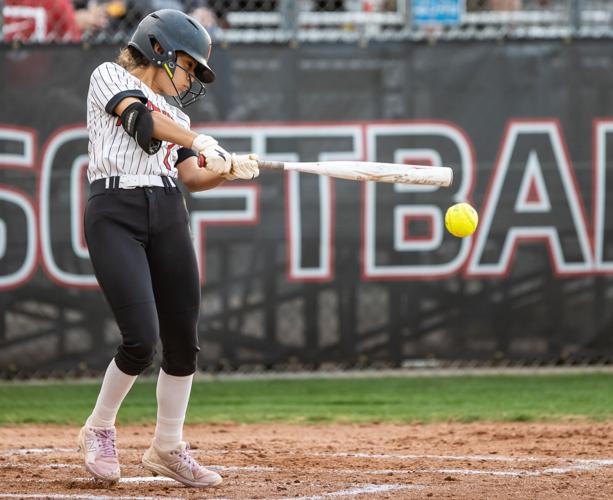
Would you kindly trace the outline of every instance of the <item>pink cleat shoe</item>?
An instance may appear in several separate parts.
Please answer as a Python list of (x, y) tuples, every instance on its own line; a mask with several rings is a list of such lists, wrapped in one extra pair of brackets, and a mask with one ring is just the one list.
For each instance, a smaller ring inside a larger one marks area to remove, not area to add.
[(115, 441), (116, 432), (114, 427), (108, 428), (103, 428), (91, 427), (87, 425), (81, 428), (78, 439), (79, 448), (83, 455), (86, 470), (97, 479), (111, 483), (116, 483), (120, 478), (120, 469)]
[(170, 451), (164, 451), (159, 449), (153, 444), (144, 454), (142, 461), (142, 466), (156, 475), (159, 474), (173, 479), (185, 485), (192, 487), (209, 487), (219, 485), (222, 481), (222, 477), (218, 474), (205, 468), (197, 463), (191, 456), (189, 452), (189, 445), (185, 442), (181, 442), (179, 446), (175, 449)]

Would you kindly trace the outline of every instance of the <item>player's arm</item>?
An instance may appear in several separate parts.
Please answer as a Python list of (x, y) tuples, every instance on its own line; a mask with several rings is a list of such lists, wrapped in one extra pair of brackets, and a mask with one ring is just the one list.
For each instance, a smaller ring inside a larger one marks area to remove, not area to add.
[(204, 191), (216, 187), (226, 179), (208, 170), (199, 167), (197, 157), (195, 156), (190, 156), (183, 161), (177, 162), (176, 167), (181, 181), (190, 192)]
[(141, 147), (150, 154), (154, 154), (159, 148), (159, 141), (170, 142), (195, 151), (203, 159), (202, 166), (208, 171), (231, 180), (238, 179), (253, 179), (259, 175), (257, 159), (254, 155), (239, 155), (231, 154), (218, 145), (217, 141), (210, 136), (199, 134), (191, 130), (183, 128), (171, 119), (158, 112), (150, 112), (143, 103), (135, 97), (125, 97), (115, 107), (113, 112), (120, 117), (123, 125), (129, 135), (135, 138)]
[[(156, 111), (148, 111), (139, 112), (148, 112), (152, 120), (150, 134), (154, 139), (173, 143), (187, 148), (191, 148), (194, 140), (198, 135), (196, 132), (182, 127), (176, 123), (170, 118)], [(145, 106), (140, 100), (134, 97), (126, 97), (118, 103), (114, 110), (115, 114), (122, 118), (122, 123), (127, 117), (125, 113), (131, 109), (137, 110), (138, 105)]]

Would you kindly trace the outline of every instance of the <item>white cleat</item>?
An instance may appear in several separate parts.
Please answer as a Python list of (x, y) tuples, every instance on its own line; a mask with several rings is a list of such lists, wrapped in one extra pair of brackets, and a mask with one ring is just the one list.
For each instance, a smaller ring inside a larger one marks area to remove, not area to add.
[(191, 456), (189, 452), (189, 445), (185, 442), (181, 442), (176, 449), (169, 451), (164, 451), (157, 448), (154, 443), (144, 454), (142, 460), (143, 467), (151, 472), (155, 475), (157, 474), (171, 478), (187, 486), (200, 488), (216, 486), (222, 483), (222, 477), (218, 474), (200, 465)]
[(115, 427), (103, 428), (91, 427), (86, 425), (79, 431), (78, 442), (79, 448), (83, 456), (86, 470), (96, 479), (113, 484), (119, 481), (120, 477), (120, 469), (115, 441)]

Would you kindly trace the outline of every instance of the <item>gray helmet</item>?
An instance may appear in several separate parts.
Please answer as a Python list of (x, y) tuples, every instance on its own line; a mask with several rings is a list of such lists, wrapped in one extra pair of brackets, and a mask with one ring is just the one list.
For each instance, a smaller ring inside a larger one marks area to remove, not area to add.
[[(205, 83), (212, 83), (216, 76), (208, 65), (211, 49), (211, 38), (205, 28), (196, 20), (180, 11), (171, 9), (162, 9), (149, 14), (141, 21), (128, 44), (136, 49), (157, 66), (162, 67), (165, 63), (174, 71), (176, 60), (176, 52), (181, 51), (188, 54), (198, 63), (195, 75), (199, 80)], [(157, 40), (164, 52), (160, 55), (152, 48)]]

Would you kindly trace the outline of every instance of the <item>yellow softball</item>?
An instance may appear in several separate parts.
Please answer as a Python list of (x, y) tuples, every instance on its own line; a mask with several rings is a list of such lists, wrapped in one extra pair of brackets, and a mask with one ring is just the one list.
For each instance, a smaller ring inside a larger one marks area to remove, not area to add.
[(447, 210), (445, 216), (445, 225), (448, 231), (453, 235), (460, 238), (468, 236), (474, 233), (478, 224), (478, 215), (475, 209), (468, 203), (463, 202), (450, 206)]

